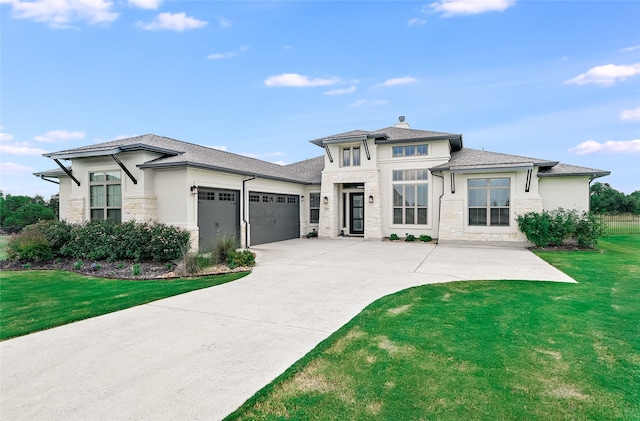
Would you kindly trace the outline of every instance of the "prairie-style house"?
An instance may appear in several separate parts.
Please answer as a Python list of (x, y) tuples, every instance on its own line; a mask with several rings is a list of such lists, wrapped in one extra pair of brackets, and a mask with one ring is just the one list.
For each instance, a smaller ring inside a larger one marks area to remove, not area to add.
[(356, 130), (311, 140), (323, 152), (321, 156), (284, 166), (199, 145), (150, 134), (44, 154), (56, 162), (59, 168), (34, 174), (60, 185), (60, 218), (72, 222), (107, 219), (114, 221), (156, 221), (185, 228), (192, 233), (193, 246), (205, 249), (221, 233), (235, 235), (241, 247), (301, 237), (314, 230), (322, 237), (357, 236), (378, 241), (395, 233), (401, 237), (408, 233), (417, 236), (425, 234), (444, 242), (477, 242), (501, 244), (527, 244), (514, 219), (518, 214), (559, 208), (589, 210), (589, 186), (593, 179), (611, 174), (607, 171), (559, 163), (555, 161), (463, 148), (463, 135), (412, 129), (402, 118), (395, 125), (374, 131)]

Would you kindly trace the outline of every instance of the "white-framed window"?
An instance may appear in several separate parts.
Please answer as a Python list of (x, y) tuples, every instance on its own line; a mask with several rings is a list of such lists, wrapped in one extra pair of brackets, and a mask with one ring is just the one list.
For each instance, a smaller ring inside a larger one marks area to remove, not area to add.
[(89, 177), (90, 203), (90, 220), (108, 220), (117, 223), (121, 223), (122, 203), (121, 180), (121, 175), (120, 171), (106, 171), (102, 172), (90, 172)]
[(478, 178), (478, 179), (468, 179), (468, 224), (471, 226), (510, 226), (510, 178)]
[(428, 144), (420, 144), (416, 145), (396, 146), (392, 147), (392, 156), (396, 157), (419, 156), (428, 155)]
[(320, 193), (318, 192), (316, 193), (310, 193), (310, 199), (309, 203), (310, 209), (310, 223), (319, 223), (320, 203)]
[(361, 161), (360, 146), (354, 147), (344, 147), (342, 150), (342, 163), (343, 167), (354, 166), (361, 166)]
[(415, 170), (393, 170), (393, 224), (416, 225), (428, 225), (428, 170), (424, 169), (417, 169)]

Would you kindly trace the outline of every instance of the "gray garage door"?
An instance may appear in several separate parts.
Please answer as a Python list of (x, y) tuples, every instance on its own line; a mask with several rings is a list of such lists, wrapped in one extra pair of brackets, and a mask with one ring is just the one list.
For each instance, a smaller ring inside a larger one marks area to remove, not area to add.
[(270, 242), (279, 241), (296, 238), (300, 237), (299, 214), (299, 196), (291, 195), (280, 195), (271, 193), (253, 192), (249, 192), (249, 207), (250, 239), (251, 246)]
[(201, 251), (209, 251), (216, 238), (222, 235), (228, 235), (235, 236), (239, 246), (240, 220), (240, 192), (235, 190), (211, 189), (198, 187), (198, 216), (199, 238), (199, 247)]

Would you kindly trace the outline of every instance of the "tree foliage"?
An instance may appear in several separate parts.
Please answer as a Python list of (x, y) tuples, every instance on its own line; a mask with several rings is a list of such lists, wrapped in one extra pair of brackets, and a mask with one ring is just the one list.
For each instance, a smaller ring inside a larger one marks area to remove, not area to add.
[(43, 197), (38, 195), (34, 197), (15, 195), (4, 195), (0, 193), (0, 226), (19, 229), (42, 220), (51, 220), (57, 218), (57, 208), (55, 212), (51, 206), (57, 207), (57, 201), (46, 202)]
[(590, 191), (591, 196), (590, 201), (591, 211), (595, 213), (629, 213), (640, 214), (640, 191), (638, 190), (628, 195), (613, 188), (607, 183), (596, 182), (591, 186)]

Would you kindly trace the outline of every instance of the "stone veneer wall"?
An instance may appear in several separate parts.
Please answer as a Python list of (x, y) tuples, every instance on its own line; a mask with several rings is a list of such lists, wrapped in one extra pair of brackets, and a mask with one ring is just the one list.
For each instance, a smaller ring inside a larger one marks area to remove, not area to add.
[(532, 211), (538, 212), (542, 211), (542, 199), (538, 197), (530, 199), (516, 198), (515, 202), (514, 217), (509, 228), (495, 227), (471, 227), (467, 226), (465, 216), (465, 203), (463, 199), (447, 199), (443, 198), (441, 208), (438, 240), (442, 242), (479, 242), (502, 243), (527, 243), (526, 237), (517, 227), (515, 217)]
[(128, 196), (123, 198), (122, 215), (122, 222), (130, 221), (143, 222), (155, 220), (157, 219), (157, 197), (141, 196)]
[[(340, 200), (339, 187), (342, 183), (360, 183), (364, 182), (365, 186), (364, 192), (365, 208), (365, 239), (382, 239), (382, 229), (381, 225), (382, 219), (381, 210), (380, 187), (380, 174), (378, 170), (368, 170), (352, 171), (330, 172), (323, 172), (322, 177), (320, 207), (320, 218), (318, 231), (320, 237), (337, 237), (340, 231), (339, 222), (340, 218), (338, 205)], [(374, 203), (369, 203), (368, 198), (371, 194), (374, 198)], [(328, 197), (328, 203), (324, 204), (324, 197)]]
[(70, 223), (81, 223), (85, 221), (85, 199), (82, 197), (72, 197), (67, 200), (67, 208), (66, 221)]

